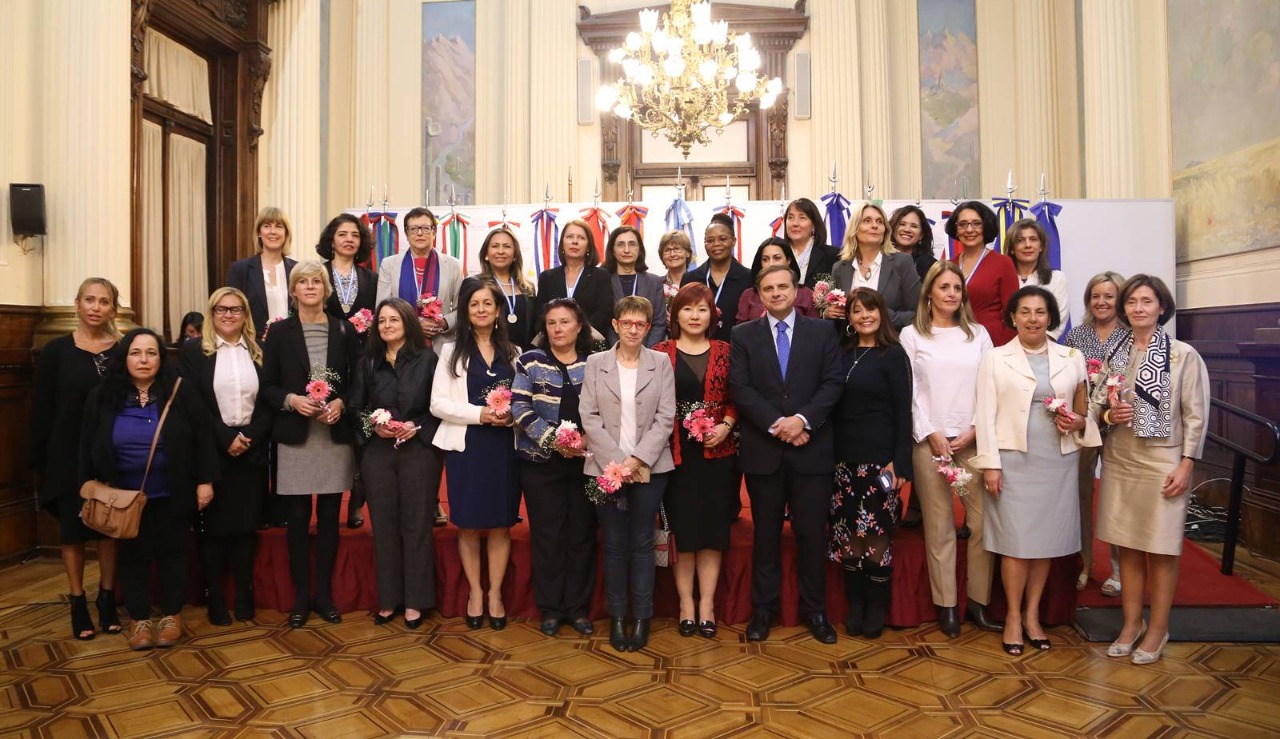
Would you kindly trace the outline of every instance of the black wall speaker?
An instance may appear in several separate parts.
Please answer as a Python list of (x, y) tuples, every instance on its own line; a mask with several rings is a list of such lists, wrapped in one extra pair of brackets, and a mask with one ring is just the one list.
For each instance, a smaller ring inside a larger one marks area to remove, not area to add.
[(9, 187), (9, 200), (11, 220), (11, 229), (14, 236), (43, 236), (47, 234), (45, 211), (44, 185), (11, 183)]

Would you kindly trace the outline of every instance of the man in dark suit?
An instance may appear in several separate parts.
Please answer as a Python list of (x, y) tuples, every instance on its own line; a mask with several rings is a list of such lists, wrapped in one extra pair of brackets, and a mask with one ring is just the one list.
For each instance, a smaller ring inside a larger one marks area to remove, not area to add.
[(720, 323), (711, 333), (710, 338), (728, 341), (736, 321), (737, 308), (742, 294), (751, 286), (751, 271), (733, 257), (736, 241), (731, 218), (723, 214), (715, 214), (707, 227), (704, 237), (704, 247), (708, 256), (708, 261), (694, 270), (687, 272), (681, 281), (682, 285), (697, 282), (705, 284), (713, 291), (720, 314)]
[(834, 436), (827, 417), (840, 397), (842, 385), (838, 336), (830, 321), (800, 316), (793, 308), (797, 287), (796, 275), (787, 267), (779, 265), (762, 270), (755, 285), (767, 311), (766, 315), (733, 328), (730, 370), (730, 394), (741, 415), (740, 463), (746, 475), (754, 522), (752, 593), (753, 613), (746, 632), (749, 641), (767, 640), (772, 619), (778, 613), (781, 578), (781, 532), (784, 513), (789, 507), (797, 551), (796, 558), (802, 619), (816, 640), (826, 644), (836, 643), (836, 634), (826, 617), (825, 585), (826, 529), (834, 466)]

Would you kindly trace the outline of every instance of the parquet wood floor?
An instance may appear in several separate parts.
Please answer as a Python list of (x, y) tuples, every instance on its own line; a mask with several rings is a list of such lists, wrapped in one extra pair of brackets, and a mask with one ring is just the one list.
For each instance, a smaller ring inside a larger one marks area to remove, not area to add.
[[(614, 653), (604, 636), (543, 638), (534, 623), (516, 622), (503, 631), (468, 631), (460, 619), (430, 619), (415, 633), (398, 622), (378, 628), (369, 616), (348, 616), (344, 623), (289, 631), (281, 613), (260, 611), (256, 623), (214, 628), (195, 607), (184, 612), (189, 639), (176, 649), (132, 654), (121, 637), (101, 636), (87, 643), (70, 640), (61, 564), (42, 560), (0, 571), (0, 736), (65, 737), (257, 736), (346, 738), (409, 735), (575, 737), (758, 737), (1162, 736), (1276, 737), (1280, 732), (1280, 645), (1172, 644), (1161, 662), (1145, 669), (1105, 657), (1105, 645), (1082, 642), (1070, 628), (1052, 629), (1053, 650), (1017, 658), (1004, 656), (997, 636), (966, 627), (960, 639), (946, 640), (932, 624), (910, 631), (889, 631), (876, 642), (843, 637), (833, 648), (815, 643), (802, 628), (778, 628), (767, 643), (747, 644), (741, 627), (721, 627), (718, 639), (680, 638), (669, 621), (658, 621), (648, 649), (635, 655)], [(1243, 569), (1275, 589), (1277, 576), (1245, 559)], [(90, 564), (89, 593), (96, 592), (96, 566)]]

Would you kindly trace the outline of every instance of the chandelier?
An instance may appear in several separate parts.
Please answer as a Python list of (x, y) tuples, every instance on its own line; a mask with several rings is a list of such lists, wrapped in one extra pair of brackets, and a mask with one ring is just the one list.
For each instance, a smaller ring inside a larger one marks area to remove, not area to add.
[[(746, 113), (750, 103), (758, 100), (761, 108), (770, 108), (783, 88), (780, 78), (765, 79), (757, 74), (761, 66), (761, 55), (753, 46), (749, 33), (729, 34), (727, 21), (712, 22), (710, 0), (691, 4), (691, 0), (672, 0), (669, 13), (660, 18), (657, 9), (639, 11), (640, 31), (628, 33), (622, 47), (611, 50), (609, 60), (622, 66), (623, 78), (599, 88), (596, 101), (599, 109), (635, 122), (656, 137), (661, 133), (687, 157), (693, 144), (709, 144), (708, 130), (719, 132)], [(730, 85), (737, 91), (731, 96)]]

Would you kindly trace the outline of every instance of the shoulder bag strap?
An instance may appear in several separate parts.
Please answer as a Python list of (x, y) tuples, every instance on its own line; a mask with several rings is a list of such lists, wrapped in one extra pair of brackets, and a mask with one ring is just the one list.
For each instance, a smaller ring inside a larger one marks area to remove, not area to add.
[(141, 484), (139, 486), (139, 490), (145, 494), (145, 483), (149, 474), (161, 431), (182, 381), (181, 376), (177, 379), (160, 417), (150, 448), (149, 454)]

